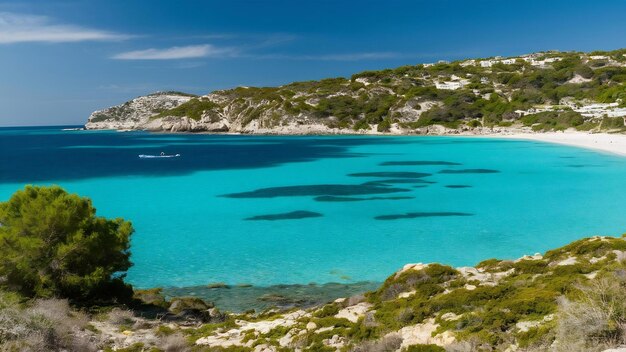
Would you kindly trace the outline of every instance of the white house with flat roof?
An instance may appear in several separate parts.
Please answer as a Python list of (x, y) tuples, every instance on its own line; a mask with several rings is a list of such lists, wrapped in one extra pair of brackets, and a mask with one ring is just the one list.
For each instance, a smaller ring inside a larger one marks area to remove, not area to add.
[(437, 89), (446, 90), (456, 90), (461, 88), (465, 85), (464, 82), (458, 81), (448, 81), (444, 82), (435, 82), (435, 86)]
[(487, 68), (491, 67), (495, 64), (500, 63), (510, 65), (510, 64), (514, 64), (518, 58), (514, 58), (504, 59), (501, 57), (497, 57), (493, 59), (489, 59), (480, 61), (480, 66), (483, 67)]
[(563, 60), (560, 57), (546, 58), (542, 60), (537, 60), (536, 58), (532, 57), (525, 57), (522, 59), (526, 61), (529, 63), (534, 66), (540, 66), (538, 67), (546, 66), (546, 64), (555, 62)]

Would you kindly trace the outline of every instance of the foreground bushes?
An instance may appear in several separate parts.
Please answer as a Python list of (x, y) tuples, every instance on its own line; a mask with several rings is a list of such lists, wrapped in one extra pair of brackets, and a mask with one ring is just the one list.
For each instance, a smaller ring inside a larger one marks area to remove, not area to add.
[[(161, 352), (181, 352), (190, 351), (190, 343), (180, 331), (172, 329), (158, 320), (149, 320), (135, 316), (138, 312), (122, 308), (101, 307), (101, 312), (91, 316), (70, 306), (67, 300), (57, 299), (38, 299), (26, 301), (14, 293), (0, 292), (0, 352), (78, 352), (107, 351), (138, 352), (142, 351)], [(133, 341), (120, 341), (118, 337), (120, 333), (126, 335), (142, 334), (143, 338), (137, 338)]]
[(131, 266), (130, 259), (129, 242), (133, 229), (131, 223), (120, 219), (111, 220), (96, 216), (96, 210), (89, 199), (69, 194), (58, 186), (46, 187), (27, 186), (25, 189), (18, 191), (6, 202), (0, 204), (0, 287), (17, 292), (27, 297), (60, 297), (86, 303), (100, 300), (119, 299), (129, 299), (132, 294), (132, 289), (124, 284), (119, 273), (127, 270)]
[(578, 286), (579, 291), (570, 299), (563, 297), (559, 300), (559, 309), (557, 335), (559, 350), (566, 351), (584, 350), (589, 351), (599, 351), (614, 346), (626, 344), (626, 271), (621, 270), (612, 275), (595, 280), (586, 285)]
[[(464, 277), (455, 269), (434, 263), (418, 270), (410, 270), (391, 276), (378, 290), (367, 295), (368, 299), (374, 306), (370, 315), (356, 323), (350, 330), (350, 337), (356, 341), (376, 339), (404, 327), (425, 322), (429, 318), (439, 325), (437, 332), (451, 331), (462, 342), (473, 341), (486, 350), (513, 343), (528, 350), (541, 350), (556, 340), (568, 343), (564, 350), (574, 351), (585, 350), (594, 346), (614, 346), (626, 343), (626, 272), (623, 260), (626, 256), (626, 239), (609, 237), (584, 239), (547, 253), (544, 258), (527, 258), (516, 261), (487, 260), (477, 266), (483, 270), (482, 275), (499, 275), (503, 277), (495, 282), (483, 283), (470, 277)], [(448, 320), (443, 318), (445, 313), (451, 313), (458, 318)], [(530, 324), (528, 328), (520, 329), (517, 324)], [(597, 278), (590, 281), (590, 274)], [(556, 336), (557, 324), (560, 337)], [(481, 350), (475, 346), (471, 350)]]
[(25, 307), (21, 305), (18, 296), (0, 291), (0, 351), (54, 351), (58, 350), (81, 351), (97, 351), (96, 345), (84, 331), (88, 324), (87, 315), (71, 310), (67, 301), (58, 299), (36, 300), (29, 306)]

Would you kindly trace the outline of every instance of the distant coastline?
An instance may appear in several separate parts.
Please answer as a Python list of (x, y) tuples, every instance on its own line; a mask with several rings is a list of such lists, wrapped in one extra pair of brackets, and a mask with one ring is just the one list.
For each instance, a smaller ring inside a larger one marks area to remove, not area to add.
[(480, 135), (570, 131), (594, 133), (625, 133), (626, 127), (626, 49), (607, 52), (542, 52), (506, 58), (498, 57), (415, 65), (377, 71), (367, 71), (344, 77), (292, 83), (276, 87), (242, 87), (216, 91), (200, 96), (174, 91), (160, 92), (138, 97), (124, 103), (93, 112), (85, 125), (85, 129), (112, 129), (120, 131), (139, 130), (169, 133), (177, 132), (273, 135), (386, 135)]

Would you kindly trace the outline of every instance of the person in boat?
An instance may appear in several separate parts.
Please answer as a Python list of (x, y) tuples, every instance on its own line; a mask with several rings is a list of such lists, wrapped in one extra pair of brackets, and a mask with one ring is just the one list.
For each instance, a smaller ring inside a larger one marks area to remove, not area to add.
[(165, 154), (166, 153), (162, 152), (161, 151), (160, 156), (165, 156)]

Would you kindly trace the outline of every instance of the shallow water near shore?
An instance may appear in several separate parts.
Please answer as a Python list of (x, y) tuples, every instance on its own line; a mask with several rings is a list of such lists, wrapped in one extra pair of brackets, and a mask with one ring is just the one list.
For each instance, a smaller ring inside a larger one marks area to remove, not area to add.
[(185, 287), (180, 288), (174, 287), (164, 288), (163, 295), (168, 299), (174, 297), (198, 297), (213, 303), (222, 310), (239, 313), (254, 310), (258, 312), (276, 308), (282, 310), (294, 308), (307, 308), (330, 302), (338, 298), (345, 298), (361, 294), (368, 291), (376, 290), (382, 283), (374, 282), (357, 282), (353, 283), (300, 284), (284, 285), (275, 285), (266, 287), (243, 285), (230, 286), (224, 285)]
[[(63, 131), (59, 128), (0, 128), (0, 201), (27, 184), (59, 184), (69, 191), (92, 198), (100, 216), (131, 219), (136, 230), (132, 242), (133, 263), (126, 279), (137, 287), (185, 287), (192, 288), (218, 282), (262, 286), (340, 283), (380, 282), (408, 262), (439, 262), (455, 266), (473, 265), (486, 258), (513, 258), (557, 247), (583, 237), (595, 235), (619, 235), (626, 231), (623, 202), (626, 197), (626, 158), (583, 149), (536, 142), (462, 137), (282, 136), (172, 135), (137, 132), (119, 133), (108, 131)], [(177, 158), (139, 159), (138, 154), (158, 155), (162, 151), (168, 154), (182, 154)], [(216, 290), (216, 294), (232, 295), (234, 291)]]

